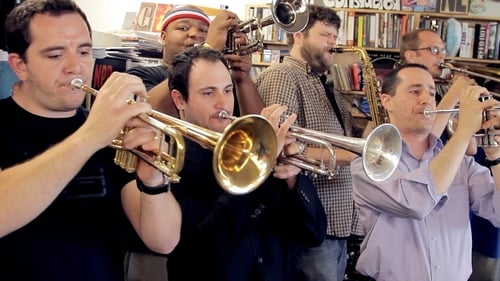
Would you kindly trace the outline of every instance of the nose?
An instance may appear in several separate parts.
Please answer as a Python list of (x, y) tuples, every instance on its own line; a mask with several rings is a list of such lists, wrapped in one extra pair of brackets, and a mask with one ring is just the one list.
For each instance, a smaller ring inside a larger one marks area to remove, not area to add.
[(79, 74), (81, 71), (81, 67), (82, 59), (79, 55), (75, 53), (76, 54), (68, 54), (65, 59), (64, 70), (66, 72), (70, 74)]
[(230, 99), (229, 95), (225, 94), (221, 91), (218, 91), (216, 97), (216, 101), (215, 105), (218, 110), (224, 110), (228, 111), (232, 105), (233, 105), (231, 102), (232, 99)]
[(202, 40), (205, 40), (205, 33), (200, 30), (200, 29), (196, 27), (192, 27), (189, 29), (188, 36), (190, 37)]

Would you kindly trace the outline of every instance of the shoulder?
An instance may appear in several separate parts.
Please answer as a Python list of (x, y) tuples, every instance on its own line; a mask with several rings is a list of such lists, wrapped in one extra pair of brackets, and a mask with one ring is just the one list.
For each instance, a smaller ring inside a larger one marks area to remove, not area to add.
[(168, 68), (162, 65), (157, 65), (159, 66), (138, 66), (128, 69), (126, 72), (130, 74), (138, 76), (142, 78), (146, 77), (151, 75), (159, 77), (166, 77), (168, 74)]

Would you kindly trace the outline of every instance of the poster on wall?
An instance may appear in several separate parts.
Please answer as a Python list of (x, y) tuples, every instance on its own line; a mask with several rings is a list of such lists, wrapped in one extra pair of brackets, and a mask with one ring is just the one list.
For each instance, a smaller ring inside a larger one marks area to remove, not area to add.
[(336, 8), (342, 8), (363, 9), (388, 10), (392, 10), (397, 11), (401, 10), (401, 0), (311, 0), (311, 3), (327, 7)]

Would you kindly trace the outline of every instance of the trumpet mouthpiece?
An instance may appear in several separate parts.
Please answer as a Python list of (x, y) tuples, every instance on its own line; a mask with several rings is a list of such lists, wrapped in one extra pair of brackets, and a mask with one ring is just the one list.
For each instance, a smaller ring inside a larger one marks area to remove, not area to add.
[(427, 108), (425, 108), (423, 112), (424, 117), (425, 117), (429, 118), (433, 112), (431, 109)]
[(80, 78), (76, 78), (71, 81), (71, 87), (74, 89), (82, 89), (82, 88), (84, 84), (83, 85), (83, 80)]

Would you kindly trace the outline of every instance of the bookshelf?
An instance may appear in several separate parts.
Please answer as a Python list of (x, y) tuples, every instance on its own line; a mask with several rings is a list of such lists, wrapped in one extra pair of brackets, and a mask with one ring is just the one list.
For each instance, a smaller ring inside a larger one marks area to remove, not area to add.
[[(378, 78), (388, 71), (399, 58), (399, 49), (402, 36), (407, 32), (419, 28), (430, 28), (435, 30), (445, 42), (449, 43), (456, 28), (464, 28), (464, 32), (457, 32), (455, 38), (461, 44), (470, 44), (470, 51), (466, 52), (460, 50), (447, 58), (453, 61), (474, 65), (485, 66), (491, 64), (500, 64), (500, 16), (480, 16), (473, 14), (468, 14), (468, 5), (464, 6), (462, 2), (451, 0), (434, 2), (437, 6), (405, 6), (405, 1), (396, 0), (392, 2), (388, 0), (383, 3), (394, 3), (386, 7), (362, 7), (358, 8), (350, 7), (332, 7), (337, 13), (341, 19), (342, 25), (339, 30), (339, 46), (359, 46), (364, 48), (369, 55), (375, 69)], [(364, 92), (353, 85), (344, 87), (339, 79), (346, 81), (346, 77), (353, 77), (352, 66), (361, 61), (352, 55), (338, 54), (336, 58), (337, 67), (345, 70), (335, 70), (334, 73), (341, 73), (344, 77), (335, 77), (335, 84), (351, 105), (358, 105), (351, 108), (351, 112), (357, 126), (362, 127), (366, 122), (366, 116), (358, 108), (362, 108)], [(275, 57), (271, 63), (263, 53), (267, 50), (281, 50), (274, 55), (281, 57), (287, 53), (286, 37), (277, 25), (270, 25), (266, 31), (262, 52), (254, 54), (252, 75), (259, 75), (260, 71), (271, 64), (281, 60)], [(269, 5), (251, 5), (247, 6), (247, 18), (263, 15), (269, 15)], [(344, 3), (349, 3), (346, 1), (328, 1), (333, 4)], [(477, 49), (480, 44), (483, 49), (482, 57)], [(446, 10), (446, 12), (437, 12), (441, 10)], [(477, 47), (474, 52), (474, 43)], [(495, 34), (491, 35), (494, 28)], [(449, 35), (447, 30), (451, 30)]]

